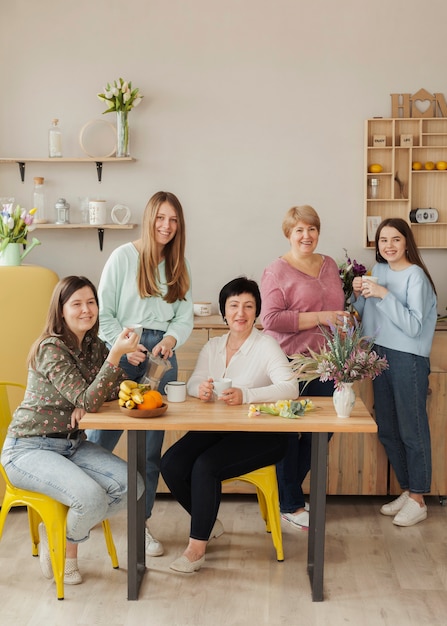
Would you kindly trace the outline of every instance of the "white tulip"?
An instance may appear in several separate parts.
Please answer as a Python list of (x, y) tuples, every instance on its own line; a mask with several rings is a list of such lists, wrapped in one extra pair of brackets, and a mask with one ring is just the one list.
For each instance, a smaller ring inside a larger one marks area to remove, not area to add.
[(123, 98), (123, 102), (126, 103), (130, 100), (131, 96), (130, 92), (126, 92), (125, 94), (124, 92)]
[(138, 106), (140, 103), (142, 99), (142, 97), (138, 97), (134, 100), (133, 105), (134, 107)]

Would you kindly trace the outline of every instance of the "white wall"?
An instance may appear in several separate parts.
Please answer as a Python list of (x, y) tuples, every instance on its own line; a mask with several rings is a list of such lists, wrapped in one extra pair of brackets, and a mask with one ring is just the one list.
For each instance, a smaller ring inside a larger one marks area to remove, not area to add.
[[(110, 207), (119, 202), (131, 207), (133, 221), (139, 223), (147, 199), (160, 188), (178, 194), (187, 218), (187, 252), (193, 271), (194, 299), (216, 301), (221, 284), (242, 273), (259, 280), (264, 267), (289, 247), (281, 232), (282, 216), (291, 205), (310, 203), (320, 212), (322, 227), (319, 250), (341, 260), (344, 247), (358, 260), (372, 265), (374, 252), (363, 249), (363, 135), (365, 118), (391, 115), (391, 93), (414, 93), (420, 88), (447, 94), (445, 59), (446, 1), (437, 0), (421, 6), (420, 0), (312, 0), (94, 0), (18, 0), (2, 3), (0, 49), (0, 156), (47, 156), (47, 129), (53, 117), (59, 117), (64, 133), (64, 156), (83, 156), (78, 140), (79, 131), (88, 120), (101, 117), (104, 106), (95, 96), (107, 82), (121, 76), (137, 85), (145, 97), (140, 107), (130, 113), (132, 163), (104, 165), (103, 182), (98, 186), (94, 165), (66, 164), (28, 164), (25, 184), (20, 183), (17, 165), (0, 165), (0, 195), (14, 195), (19, 203), (30, 209), (33, 175), (45, 176), (50, 205), (61, 195), (71, 202), (73, 222), (77, 219), (78, 196), (102, 194)], [(27, 260), (52, 268), (61, 276), (71, 273), (86, 274), (97, 282), (109, 251), (140, 232), (106, 231), (104, 251), (99, 252), (96, 231), (38, 231), (43, 245), (32, 252)], [(444, 276), (446, 251), (423, 251), (423, 256), (438, 286), (440, 314), (446, 311), (447, 289)], [(111, 113), (103, 118), (114, 122)]]

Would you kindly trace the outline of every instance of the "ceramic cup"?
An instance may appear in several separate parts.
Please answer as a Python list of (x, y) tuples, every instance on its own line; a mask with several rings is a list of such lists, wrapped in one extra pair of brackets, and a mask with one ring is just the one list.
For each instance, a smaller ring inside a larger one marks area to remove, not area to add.
[(362, 286), (364, 286), (368, 283), (366, 282), (369, 281), (378, 284), (378, 277), (374, 276), (368, 276), (364, 275), (366, 276), (362, 276)]
[(106, 200), (89, 200), (89, 223), (92, 225), (100, 225), (106, 223)]
[(213, 386), (215, 395), (219, 398), (220, 398), (224, 390), (228, 389), (232, 387), (232, 380), (228, 378), (223, 378), (219, 379), (215, 379), (213, 382)]
[(197, 316), (207, 316), (211, 315), (212, 310), (212, 306), (211, 302), (197, 302), (195, 303), (194, 304), (194, 314)]
[(184, 402), (186, 399), (186, 383), (181, 381), (171, 381), (165, 385), (164, 391), (167, 396), (168, 402)]
[(139, 339), (141, 339), (143, 328), (141, 324), (129, 324), (129, 329), (131, 329), (137, 334)]

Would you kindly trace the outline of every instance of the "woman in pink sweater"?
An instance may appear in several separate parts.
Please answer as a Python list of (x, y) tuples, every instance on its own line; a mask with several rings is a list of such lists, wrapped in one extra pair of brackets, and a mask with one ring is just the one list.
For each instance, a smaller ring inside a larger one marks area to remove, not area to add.
[[(315, 252), (320, 235), (320, 220), (318, 214), (311, 206), (292, 207), (287, 213), (282, 224), (283, 231), (290, 244), (290, 250), (264, 270), (261, 282), (262, 306), (261, 319), (265, 332), (275, 338), (288, 356), (298, 353), (308, 354), (310, 348), (316, 352), (324, 344), (324, 338), (319, 327), (335, 325), (343, 322), (345, 316), (350, 315), (343, 310), (344, 294), (337, 264), (332, 258)], [(311, 451), (311, 433), (302, 434), (290, 434), (287, 454), (277, 466), (277, 472), (282, 518), (298, 529), (307, 529), (310, 523), (301, 484), (310, 469)], [(330, 396), (333, 392), (333, 383), (329, 381), (325, 383), (316, 380), (306, 385), (306, 394), (313, 396)]]

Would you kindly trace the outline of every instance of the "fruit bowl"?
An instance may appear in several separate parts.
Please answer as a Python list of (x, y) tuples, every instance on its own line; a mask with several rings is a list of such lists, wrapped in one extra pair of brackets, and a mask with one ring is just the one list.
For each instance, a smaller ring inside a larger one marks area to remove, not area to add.
[(162, 406), (156, 409), (148, 410), (132, 409), (128, 409), (124, 407), (120, 407), (121, 411), (128, 416), (138, 418), (153, 418), (160, 417), (167, 411), (168, 405), (167, 403), (163, 403)]

